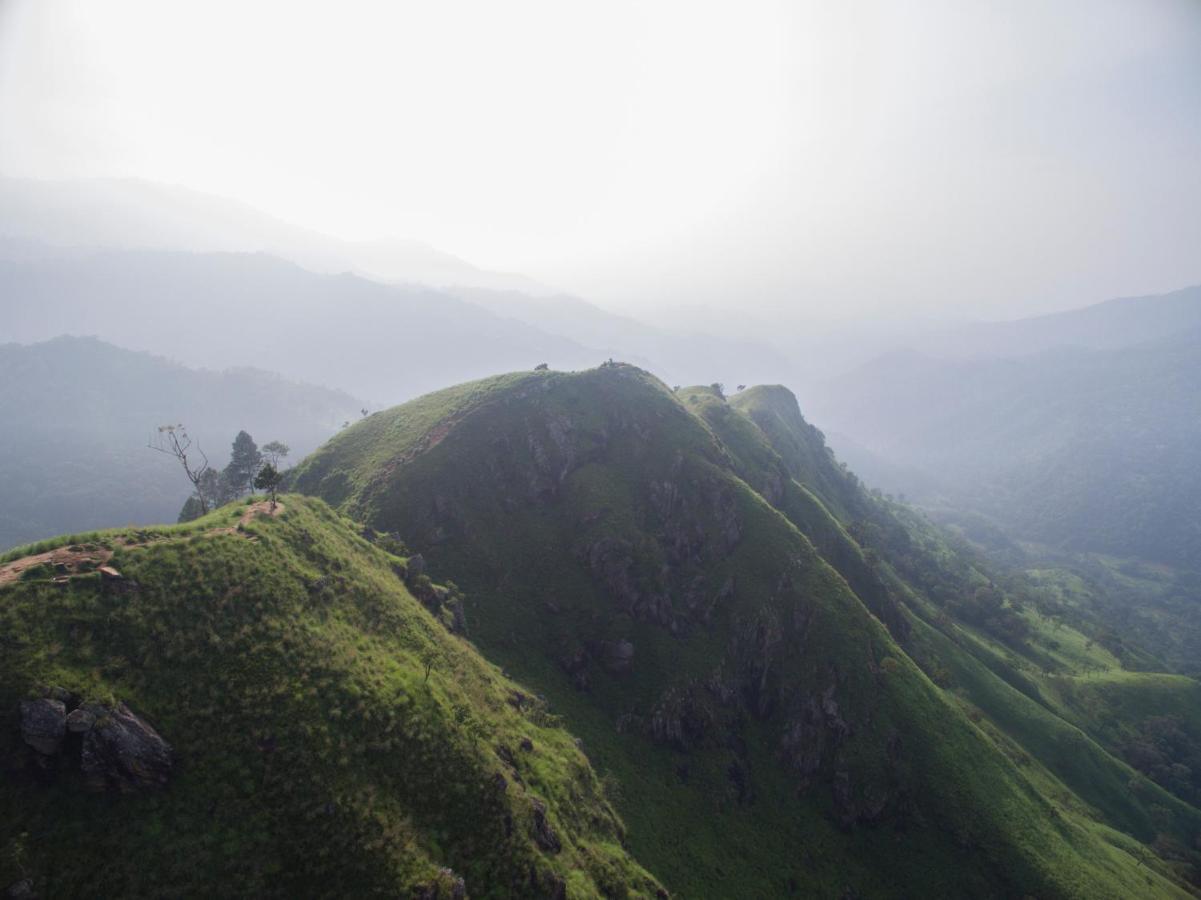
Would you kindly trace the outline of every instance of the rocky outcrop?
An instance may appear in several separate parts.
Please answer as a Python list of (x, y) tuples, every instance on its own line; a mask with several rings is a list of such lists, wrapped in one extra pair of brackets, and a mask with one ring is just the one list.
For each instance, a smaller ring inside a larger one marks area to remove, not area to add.
[[(104, 790), (111, 787), (123, 791), (163, 787), (167, 783), (174, 765), (174, 751), (152, 726), (121, 702), (114, 707), (94, 702), (80, 703), (61, 689), (47, 689), (54, 695), (20, 702), (21, 738), (35, 753), (40, 766), (49, 772), (60, 760), (78, 755), (79, 769), (89, 790)], [(68, 703), (74, 706), (68, 713)]]
[(55, 756), (58, 752), (67, 731), (66, 719), (68, 715), (64, 701), (47, 697), (20, 702), (21, 732), (23, 741), (38, 753), (47, 756)]
[(410, 556), (407, 561), (406, 570), (407, 578), (416, 578), (424, 574), (426, 570), (426, 562), (424, 557), (421, 553), (417, 553)]
[(782, 754), (790, 769), (799, 776), (802, 789), (808, 787), (837, 749), (852, 734), (852, 727), (842, 716), (836, 699), (837, 683), (836, 677), (832, 677), (827, 687), (819, 693), (809, 693), (802, 701), (786, 725), (781, 743)]
[(467, 893), (464, 879), (449, 868), (441, 868), (432, 880), (414, 887), (411, 894), (412, 900), (465, 900)]
[(616, 641), (604, 642), (600, 645), (603, 656), (603, 664), (608, 671), (615, 674), (621, 674), (629, 671), (632, 667), (635, 654), (635, 646), (630, 640), (620, 639)]
[(416, 599), (453, 633), (466, 635), (467, 623), (462, 594), (452, 585), (444, 586), (433, 583), (425, 573), (425, 560), (419, 553), (409, 558), (407, 567), (397, 573), (404, 581), (406, 586)]
[(642, 595), (641, 591), (636, 587), (632, 571), (634, 563), (632, 546), (628, 541), (611, 538), (602, 538), (584, 546), (578, 551), (578, 555), (594, 577), (604, 584), (618, 608), (627, 612), (633, 612), (637, 607)]
[(532, 835), (536, 844), (542, 849), (551, 853), (559, 853), (562, 848), (561, 840), (551, 825), (546, 815), (546, 804), (539, 800), (532, 799), (532, 818), (533, 826)]
[(541, 871), (531, 863), (527, 885), (522, 886), (521, 896), (544, 897), (548, 900), (567, 900), (566, 883), (562, 877), (548, 869)]
[(692, 686), (670, 687), (656, 703), (650, 719), (651, 736), (657, 741), (684, 752), (691, 750), (703, 743), (707, 737), (717, 731), (717, 722), (713, 713), (704, 702), (699, 691)]
[(105, 708), (98, 704), (90, 705), (88, 709), (95, 717), (93, 723), (84, 735), (81, 756), (81, 768), (90, 789), (97, 790), (114, 787), (122, 791), (163, 787), (167, 782), (174, 764), (174, 754), (170, 745), (147, 723), (128, 708), (123, 702), (114, 709)]
[(591, 660), (590, 654), (584, 647), (576, 646), (563, 652), (558, 659), (558, 663), (565, 673), (569, 675), (576, 690), (581, 691), (587, 691), (591, 689), (591, 679), (588, 671)]

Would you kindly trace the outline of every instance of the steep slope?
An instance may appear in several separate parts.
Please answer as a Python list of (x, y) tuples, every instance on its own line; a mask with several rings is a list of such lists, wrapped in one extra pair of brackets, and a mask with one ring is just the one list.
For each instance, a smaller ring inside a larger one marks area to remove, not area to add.
[[(740, 458), (759, 458), (764, 464), (754, 477), (773, 485), (775, 504), (809, 534), (813, 506), (786, 502), (791, 491), (775, 489), (772, 472), (787, 468), (795, 479), (792, 494), (805, 483), (822, 492), (855, 539), (843, 539), (830, 559), (858, 591), (892, 616), (898, 611), (883, 598), (901, 602), (903, 645), (931, 678), (954, 693), (970, 716), (994, 729), (1001, 747), (1021, 762), (1037, 761), (1116, 827), (1150, 841), (1190, 879), (1196, 881), (1198, 857), (1188, 849), (1197, 821), (1197, 781), (1187, 764), (1195, 764), (1201, 744), (1196, 716), (1180, 713), (1195, 705), (1199, 684), (1188, 678), (1139, 672), (1155, 662), (1131, 638), (1114, 632), (1021, 572), (1000, 571), (963, 543), (952, 545), (946, 535), (907, 507), (872, 497), (826, 450), (821, 432), (805, 422), (790, 392), (779, 386), (753, 388), (730, 401), (760, 426), (763, 439), (780, 453), (775, 459), (760, 446)], [(731, 419), (705, 390), (688, 398), (711, 423)], [(1176, 796), (1170, 798), (1143, 779), (1131, 779), (1131, 765)], [(727, 446), (739, 446), (728, 428)]]
[[(334, 438), (298, 469), (295, 488), (321, 495), (381, 529), (397, 532), (468, 589), (471, 632), (485, 653), (542, 690), (618, 787), (632, 850), (673, 889), (687, 896), (870, 895), (1171, 896), (1182, 892), (1179, 874), (1118, 827), (1149, 841), (1154, 835), (1091, 807), (1040, 763), (1019, 763), (953, 694), (932, 683), (907, 650), (923, 623), (902, 606), (903, 580), (872, 564), (838, 517), (853, 516), (863, 495), (845, 473), (806, 466), (800, 439), (792, 472), (757, 420), (696, 389), (675, 394), (637, 368), (614, 364), (578, 374), (520, 373), (459, 386), (371, 417)], [(1147, 782), (1147, 788), (1168, 807), (1173, 833), (1193, 835), (1201, 826), (1197, 812)]]
[(289, 381), (267, 372), (245, 369), (216, 372), (190, 369), (165, 359), (126, 350), (93, 339), (59, 338), (35, 345), (0, 344), (0, 536), (0, 549), (74, 530), (173, 521), (191, 488), (174, 461), (146, 449), (147, 440), (158, 424), (185, 422), (215, 467), (225, 465), (232, 437), (245, 428), (261, 442), (279, 439), (290, 446), (295, 459), (315, 448), (348, 419), (357, 418), (361, 403), (343, 392)]
[[(429, 583), (418, 564), (370, 543), (321, 502), (288, 495), (273, 516), (264, 504), (230, 506), (187, 526), (89, 536), (83, 545), (66, 538), (35, 549), (48, 556), (0, 560), (0, 772), (0, 885), (28, 885), (38, 896), (410, 896), (431, 899), (470, 896), (653, 896), (659, 887), (621, 848), (623, 826), (602, 795), (600, 781), (575, 743), (530, 692), (509, 681), (426, 609), (451, 613), (458, 595)], [(94, 571), (100, 561), (119, 574)]]

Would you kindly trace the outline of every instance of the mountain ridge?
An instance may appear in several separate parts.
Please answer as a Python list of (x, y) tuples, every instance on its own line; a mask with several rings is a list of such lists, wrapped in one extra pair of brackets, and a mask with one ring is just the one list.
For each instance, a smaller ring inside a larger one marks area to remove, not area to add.
[[(887, 896), (898, 889), (960, 890), (1097, 896), (1145, 890), (1132, 849), (1109, 822), (1154, 836), (1143, 801), (1085, 814), (1086, 804), (1055, 808), (1074, 822), (1066, 832), (1048, 831), (1047, 791), (1072, 791), (1041, 763), (1021, 775), (999, 737), (985, 737), (958, 701), (929, 680), (954, 654), (967, 677), (1025, 683), (993, 638), (946, 632), (982, 644), (965, 654), (925, 621), (935, 610), (887, 565), (879, 569), (856, 538), (855, 505), (869, 502), (852, 476), (840, 470), (798, 411), (789, 421), (818, 464), (797, 457), (794, 468), (824, 475), (808, 487), (774, 480), (785, 466), (761, 428), (712, 388), (671, 390), (646, 373), (618, 364), (579, 373), (517, 373), (457, 387), (372, 417), (339, 435), (298, 468), (293, 487), (318, 494), (378, 528), (398, 531), (468, 589), (473, 636), (485, 652), (545, 692), (601, 763), (618, 773), (633, 852), (674, 889), (687, 894), (857, 891)], [(1054, 713), (1043, 711), (1068, 740), (1088, 749), (1107, 791), (1123, 790), (1131, 771)], [(1197, 811), (1148, 783), (1185, 835), (1201, 825)], [(1010, 686), (989, 721), (1031, 700)], [(760, 417), (778, 413), (784, 389), (762, 389)], [(689, 852), (676, 854), (681, 815), (689, 820)], [(1037, 720), (1033, 707), (1020, 706), (1010, 729)], [(1022, 618), (1003, 600), (995, 629)], [(1064, 756), (1054, 759), (1051, 744), (1036, 751), (1062, 775)], [(822, 862), (786, 849), (807, 845), (822, 847)], [(913, 852), (895, 854), (888, 840), (899, 840)], [(715, 801), (719, 824), (700, 812)], [(907, 526), (886, 517), (870, 528)], [(891, 552), (886, 544), (868, 541), (873, 553)], [(977, 762), (971, 776), (959, 766), (969, 757)]]

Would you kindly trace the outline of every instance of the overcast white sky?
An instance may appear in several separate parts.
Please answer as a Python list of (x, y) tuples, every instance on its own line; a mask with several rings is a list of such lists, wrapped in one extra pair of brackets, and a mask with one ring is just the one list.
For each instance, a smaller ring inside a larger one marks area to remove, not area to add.
[(658, 0), (426, 0), (422, 2), (165, 2), (161, 0), (0, 0), (0, 173), (33, 176), (135, 176), (237, 197), (290, 221), (350, 238), (391, 235), (419, 238), (486, 267), (517, 271), (629, 310), (688, 304), (771, 313), (1013, 315), (1201, 283), (1201, 3), (1188, 0), (856, 0), (845, 2)]

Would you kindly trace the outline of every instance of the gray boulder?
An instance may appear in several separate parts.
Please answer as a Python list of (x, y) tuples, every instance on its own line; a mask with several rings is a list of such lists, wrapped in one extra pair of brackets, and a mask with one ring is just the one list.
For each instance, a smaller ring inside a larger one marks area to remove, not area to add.
[(174, 755), (171, 746), (147, 723), (122, 703), (115, 709), (104, 711), (85, 734), (81, 758), (81, 767), (90, 788), (100, 791), (111, 784), (124, 791), (139, 788), (157, 788), (166, 784), (174, 763)]
[(69, 732), (76, 733), (86, 733), (96, 721), (97, 715), (103, 715), (103, 709), (95, 704), (85, 704), (69, 712), (66, 718), (66, 727)]
[(22, 701), (20, 705), (21, 721), (21, 732), (24, 742), (40, 754), (51, 756), (58, 752), (66, 732), (66, 706), (62, 700), (49, 698), (40, 698), (35, 700)]

